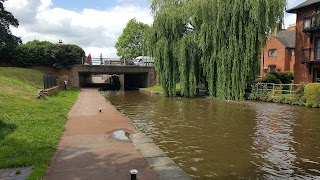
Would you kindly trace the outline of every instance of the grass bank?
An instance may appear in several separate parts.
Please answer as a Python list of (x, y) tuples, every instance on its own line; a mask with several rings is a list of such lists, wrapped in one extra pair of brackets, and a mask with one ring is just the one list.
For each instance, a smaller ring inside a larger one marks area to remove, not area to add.
[(28, 179), (38, 179), (44, 176), (53, 154), (63, 132), (67, 118), (67, 114), (75, 102), (78, 96), (79, 90), (75, 89), (68, 91), (61, 91), (55, 95), (47, 98), (47, 100), (37, 99), (37, 95), (38, 89), (41, 89), (43, 85), (41, 72), (28, 69), (14, 68), (4, 68), (0, 67), (0, 163), (0, 168), (5, 168), (29, 166), (33, 166), (33, 171)]
[[(157, 85), (153, 86), (145, 88), (141, 88), (141, 89), (150, 91), (154, 92), (163, 93), (163, 89), (160, 85)], [(177, 94), (180, 94), (181, 90), (180, 84), (177, 84), (176, 86), (176, 90)]]

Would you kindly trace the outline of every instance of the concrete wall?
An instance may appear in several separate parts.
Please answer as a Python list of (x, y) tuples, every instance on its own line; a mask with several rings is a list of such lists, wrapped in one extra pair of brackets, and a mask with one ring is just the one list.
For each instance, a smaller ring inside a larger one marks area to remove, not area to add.
[(59, 86), (55, 86), (46, 90), (46, 93), (48, 93), (48, 95), (52, 95), (56, 93), (60, 90), (60, 87)]

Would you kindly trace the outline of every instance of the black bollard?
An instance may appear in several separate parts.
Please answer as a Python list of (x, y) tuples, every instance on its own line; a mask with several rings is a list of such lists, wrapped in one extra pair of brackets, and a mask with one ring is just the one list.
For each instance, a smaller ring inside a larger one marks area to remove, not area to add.
[(137, 175), (138, 171), (136, 169), (132, 169), (130, 172), (131, 176), (131, 180), (136, 180), (137, 179)]

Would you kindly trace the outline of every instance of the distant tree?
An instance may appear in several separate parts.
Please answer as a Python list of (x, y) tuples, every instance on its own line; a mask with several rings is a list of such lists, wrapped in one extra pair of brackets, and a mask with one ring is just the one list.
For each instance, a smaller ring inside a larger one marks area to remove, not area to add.
[(81, 60), (81, 58), (85, 56), (85, 54), (84, 50), (80, 47), (76, 45), (66, 44), (61, 44), (57, 46), (58, 50), (58, 51), (56, 54), (56, 63), (52, 65), (58, 68), (60, 67), (64, 67), (76, 64)]
[(11, 51), (8, 51), (6, 59), (10, 59), (10, 63), (17, 66), (24, 67), (42, 65), (49, 66), (53, 66), (57, 68), (69, 66), (78, 63), (85, 54), (84, 50), (80, 47), (76, 45), (72, 44), (57, 44), (46, 41), (33, 40), (28, 42), (24, 44), (19, 45)]
[(142, 48), (145, 34), (149, 27), (148, 25), (141, 22), (139, 22), (134, 18), (127, 23), (127, 24), (123, 31), (122, 35), (119, 37), (115, 47), (117, 50), (117, 55), (121, 57), (122, 58), (131, 58), (135, 57), (140, 56), (142, 55), (143, 47)]
[(19, 22), (10, 12), (6, 11), (3, 5), (3, 2), (6, 0), (0, 0), (0, 43), (1, 45), (8, 44), (17, 44), (21, 43), (21, 41), (20, 37), (17, 37), (12, 34), (10, 30), (10, 25), (14, 27), (18, 27), (19, 26)]

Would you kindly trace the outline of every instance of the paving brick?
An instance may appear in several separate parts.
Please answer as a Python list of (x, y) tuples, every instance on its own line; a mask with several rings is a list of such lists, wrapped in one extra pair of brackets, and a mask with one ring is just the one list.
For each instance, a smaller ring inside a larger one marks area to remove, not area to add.
[(10, 171), (6, 170), (5, 170), (0, 177), (3, 178), (1, 177), (6, 177), (10, 175)]
[(16, 176), (17, 169), (16, 171), (16, 169), (12, 169), (12, 170), (9, 175), (9, 177), (13, 177)]
[(14, 177), (0, 177), (0, 180), (14, 180)]

